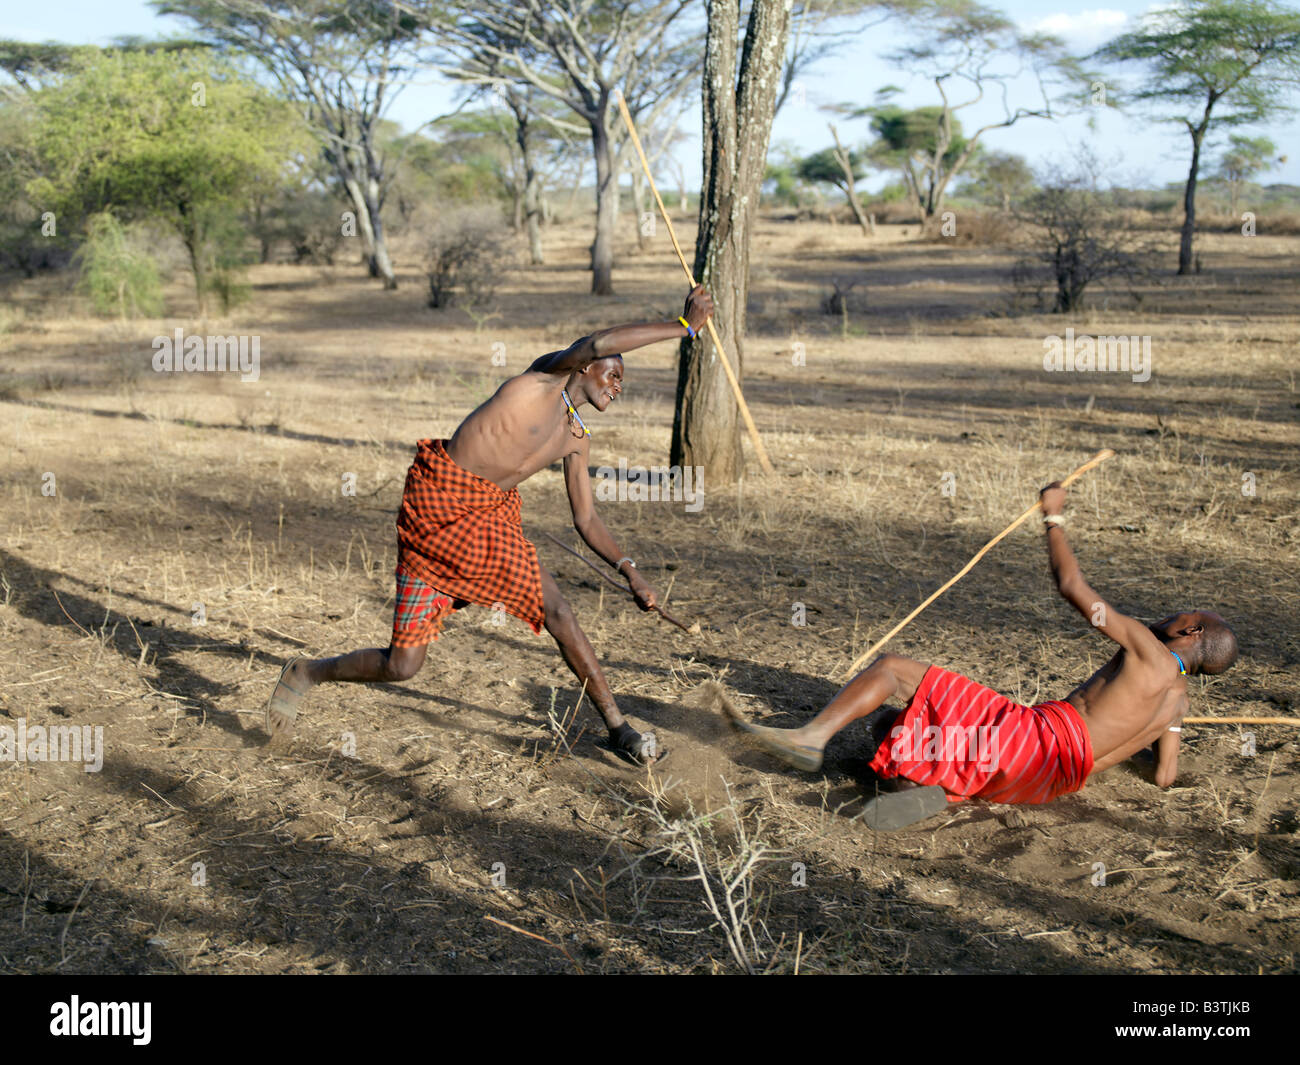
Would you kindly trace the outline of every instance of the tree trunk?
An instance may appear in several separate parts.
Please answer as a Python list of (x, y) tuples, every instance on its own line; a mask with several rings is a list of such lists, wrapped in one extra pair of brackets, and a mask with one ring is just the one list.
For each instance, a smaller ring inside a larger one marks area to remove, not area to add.
[[(647, 250), (651, 244), (650, 236), (646, 231), (645, 220), (647, 216), (646, 182), (643, 170), (637, 165), (631, 172), (633, 203), (636, 220), (636, 229), (638, 250), (643, 251)], [(653, 215), (650, 222), (653, 224)]]
[[(375, 238), (365, 196), (358, 181), (349, 173), (344, 173), (343, 178), (344, 186), (353, 207), (356, 217), (358, 230), (362, 239), (362, 253), (359, 260), (368, 265), (375, 263)], [(370, 276), (376, 276), (372, 267)]]
[(544, 211), (541, 201), (541, 183), (532, 149), (532, 141), (529, 136), (528, 115), (527, 110), (521, 107), (516, 110), (516, 140), (520, 153), (523, 174), (522, 193), (516, 204), (526, 227), (532, 265), (542, 265), (544, 261), (540, 232)]
[(543, 210), (540, 194), (540, 181), (534, 170), (529, 169), (525, 192), (525, 216), (530, 255), (530, 262), (534, 265), (541, 265), (545, 262), (541, 238), (541, 225), (543, 218)]
[(266, 225), (264, 205), (262, 198), (255, 195), (253, 199), (253, 227), (258, 239), (260, 248), (259, 261), (262, 265), (270, 262), (271, 239), (266, 229)]
[(857, 197), (851, 155), (843, 147), (838, 137), (838, 133), (834, 124), (828, 124), (834, 140), (835, 146), (834, 155), (845, 176), (845, 183), (844, 190), (853, 214), (861, 228), (864, 236), (871, 236), (871, 230), (869, 226), (863, 209)]
[(1193, 153), (1184, 195), (1184, 204), (1185, 216), (1181, 230), (1178, 275), (1188, 275), (1194, 272), (1193, 244), (1195, 229), (1195, 197), (1199, 166), (1199, 158), (1207, 122), (1191, 130), (1193, 145)]
[[(397, 285), (386, 243), (380, 212), (380, 181), (366, 160), (352, 160), (341, 153), (332, 159), (355, 211), (358, 226), (363, 242), (363, 260), (367, 265), (370, 276), (383, 279), (385, 289), (395, 289)], [(354, 166), (354, 162), (364, 164), (364, 169)], [(363, 181), (361, 173), (367, 174)]]
[(197, 309), (198, 316), (202, 319), (206, 319), (207, 301), (207, 296), (209, 288), (209, 281), (203, 258), (202, 250), (197, 243), (198, 238), (188, 236), (184, 241), (190, 260), (195, 285)]
[[(765, 165), (793, 0), (753, 0), (737, 73), (736, 45), (739, 21), (739, 0), (712, 0), (708, 5), (708, 26), (703, 84), (704, 154), (694, 274), (714, 298), (714, 324), (739, 380), (742, 374), (751, 227)], [(734, 481), (743, 469), (738, 407), (707, 331), (681, 342), (671, 464), (702, 467), (712, 484)]]
[(596, 119), (590, 123), (596, 167), (596, 231), (591, 253), (592, 293), (601, 296), (613, 294), (612, 275), (614, 263), (614, 243), (618, 218), (619, 189), (613, 153), (604, 119), (607, 107), (602, 106)]
[(912, 207), (924, 229), (926, 218), (925, 209), (918, 179), (909, 161), (903, 167), (904, 186)]
[(386, 239), (381, 214), (379, 182), (373, 177), (367, 179), (365, 204), (370, 221), (373, 243), (373, 249), (369, 266), (370, 276), (382, 279), (384, 288), (389, 291), (398, 288), (393, 267), (386, 244)]
[(183, 204), (178, 206), (179, 217), (178, 230), (183, 244), (188, 254), (194, 280), (198, 315), (202, 319), (206, 319), (207, 295), (209, 288), (209, 281), (205, 258), (203, 229), (194, 213)]

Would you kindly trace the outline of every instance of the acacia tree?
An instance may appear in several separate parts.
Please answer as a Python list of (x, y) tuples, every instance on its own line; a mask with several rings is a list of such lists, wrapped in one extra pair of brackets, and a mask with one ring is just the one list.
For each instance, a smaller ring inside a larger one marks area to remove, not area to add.
[[(1026, 33), (1000, 11), (971, 0), (925, 0), (897, 11), (913, 42), (885, 56), (901, 69), (921, 74), (933, 83), (940, 103), (907, 112), (886, 102), (897, 88), (882, 89), (880, 105), (849, 111), (856, 117), (868, 117), (881, 140), (876, 153), (899, 165), (912, 200), (926, 229), (940, 212), (950, 185), (975, 158), (985, 134), (1030, 118), (1054, 118), (1061, 108), (1061, 93), (1082, 78), (1077, 59), (1067, 52), (1062, 42), (1051, 35)], [(975, 128), (968, 136), (962, 138), (960, 116), (994, 94), (1000, 99), (1002, 116)], [(1032, 99), (1012, 85), (1027, 75), (1035, 86)]]
[(1278, 157), (1276, 145), (1266, 137), (1249, 137), (1235, 134), (1229, 137), (1229, 145), (1220, 157), (1217, 175), (1228, 187), (1230, 198), (1230, 211), (1233, 216), (1237, 215), (1241, 191), (1248, 181), (1286, 160)]
[(287, 159), (301, 148), (300, 124), (290, 108), (208, 52), (83, 52), (70, 61), (63, 76), (34, 95), (37, 119), (34, 148), (41, 174), (27, 185), (30, 198), (77, 222), (107, 210), (126, 218), (159, 218), (174, 227), (189, 255), (200, 312), (213, 288), (225, 294), (242, 235), (231, 227), (251, 186), (278, 180)]
[[(714, 297), (714, 325), (733, 360), (737, 378), (742, 376), (751, 230), (765, 168), (793, 0), (751, 0), (741, 48), (739, 0), (709, 0), (703, 88), (703, 172), (694, 275)], [(671, 464), (702, 466), (714, 482), (735, 480), (743, 468), (738, 419), (738, 408), (707, 331), (681, 341)]]
[(682, 18), (693, 0), (473, 0), (469, 3), (446, 3), (435, 33), (448, 59), (441, 66), (448, 76), (471, 84), (525, 83), (567, 105), (589, 132), (596, 171), (596, 229), (592, 249), (592, 292), (600, 296), (613, 294), (614, 239), (618, 218), (620, 149), (625, 136), (611, 94), (619, 89), (636, 124), (652, 126), (699, 70), (699, 36)]
[(940, 107), (923, 107), (908, 111), (895, 106), (879, 106), (871, 110), (871, 128), (878, 138), (868, 148), (868, 156), (879, 169), (896, 169), (900, 174), (906, 195), (923, 226), (928, 226), (941, 210), (949, 181), (970, 161), (973, 150), (963, 159), (970, 142), (964, 137), (960, 121)]
[(514, 218), (516, 227), (526, 229), (531, 263), (539, 266), (545, 261), (540, 228), (544, 220), (543, 198), (545, 189), (568, 158), (574, 154), (573, 126), (561, 120), (555, 113), (555, 102), (538, 94), (528, 86), (505, 84), (498, 86), (497, 96), (503, 106), (504, 120), (497, 125), (507, 147), (508, 177), (514, 201)]
[(865, 177), (865, 157), (862, 152), (843, 147), (834, 124), (828, 124), (834, 141), (834, 146), (800, 159), (794, 170), (794, 176), (804, 181), (830, 184), (840, 189), (845, 195), (855, 218), (865, 236), (871, 232), (870, 223), (857, 195), (856, 183)]
[(970, 169), (970, 176), (974, 179), (967, 188), (968, 193), (999, 204), (1004, 212), (1009, 211), (1013, 200), (1030, 190), (1034, 184), (1034, 174), (1024, 158), (1014, 153), (1000, 152), (990, 152), (981, 156)]
[[(40, 90), (56, 86), (78, 61), (92, 61), (102, 51), (97, 46), (0, 40), (0, 268), (15, 267), (30, 277), (38, 270), (65, 265), (71, 252), (71, 238), (75, 235), (69, 226), (56, 224), (54, 234), (43, 232), (39, 212), (26, 192), (28, 184), (42, 175), (34, 144), (39, 124), (36, 103)], [(111, 49), (116, 52), (174, 52), (203, 49), (194, 42), (181, 40), (149, 41), (136, 37), (118, 37)]]
[(383, 0), (353, 0), (343, 5), (334, 0), (149, 0), (160, 13), (187, 18), (218, 46), (250, 56), (273, 77), (283, 92), (298, 105), (306, 121), (322, 142), (324, 153), (354, 207), (370, 274), (392, 290), (397, 284), (380, 216), (392, 170), (377, 137), (384, 117), (419, 58), (431, 5), (423, 0), (407, 0), (399, 5)]
[(1268, 0), (1188, 0), (1176, 6), (1160, 8), (1146, 16), (1137, 30), (1117, 37), (1094, 54), (1102, 60), (1142, 66), (1146, 76), (1131, 98), (1152, 111), (1156, 118), (1184, 126), (1193, 149), (1184, 191), (1184, 217), (1180, 237), (1178, 274), (1185, 275), (1194, 271), (1195, 198), (1203, 144), (1212, 123), (1220, 127), (1255, 123), (1295, 109), (1283, 96), (1300, 82), (1300, 13)]
[(22, 94), (33, 92), (57, 79), (60, 73), (68, 68), (74, 58), (79, 54), (88, 54), (98, 50), (91, 46), (74, 46), (56, 42), (34, 43), (7, 39), (0, 41), (0, 69), (6, 76), (6, 82), (0, 82), (0, 94), (10, 99), (16, 99)]
[(500, 83), (490, 91), (475, 89), (468, 98), (481, 100), (485, 107), (439, 120), (437, 126), (443, 133), (440, 146), (463, 146), (483, 160), (489, 160), (492, 173), (509, 202), (514, 232), (526, 232), (533, 265), (545, 262), (541, 240), (544, 188), (556, 181), (559, 171), (576, 153), (577, 147), (569, 131), (585, 132), (555, 114), (559, 104), (515, 83)]

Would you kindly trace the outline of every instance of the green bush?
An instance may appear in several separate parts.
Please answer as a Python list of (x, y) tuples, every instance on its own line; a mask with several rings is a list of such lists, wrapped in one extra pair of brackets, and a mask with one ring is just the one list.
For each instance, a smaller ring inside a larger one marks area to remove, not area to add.
[(123, 318), (142, 316), (155, 317), (162, 313), (162, 284), (157, 265), (132, 236), (109, 211), (93, 214), (88, 220), (86, 240), (77, 255), (81, 268), (82, 284), (98, 313)]

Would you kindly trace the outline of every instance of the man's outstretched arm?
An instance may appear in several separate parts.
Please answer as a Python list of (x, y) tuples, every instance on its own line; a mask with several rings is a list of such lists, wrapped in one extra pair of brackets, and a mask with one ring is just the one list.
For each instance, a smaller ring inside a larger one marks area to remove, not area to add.
[[(529, 367), (531, 371), (565, 376), (583, 369), (593, 361), (669, 339), (678, 339), (689, 333), (679, 320), (668, 322), (634, 323), (604, 329), (575, 341), (569, 348), (542, 356)], [(684, 315), (693, 331), (698, 332), (713, 312), (712, 299), (700, 284), (687, 297)]]
[[(1047, 521), (1046, 534), (1051, 568), (1059, 593), (1096, 628), (1125, 649), (1144, 657), (1160, 648), (1159, 642), (1143, 624), (1111, 607), (1086, 582), (1060, 524)], [(1044, 518), (1062, 516), (1066, 492), (1057, 482), (1042, 489), (1040, 497)]]

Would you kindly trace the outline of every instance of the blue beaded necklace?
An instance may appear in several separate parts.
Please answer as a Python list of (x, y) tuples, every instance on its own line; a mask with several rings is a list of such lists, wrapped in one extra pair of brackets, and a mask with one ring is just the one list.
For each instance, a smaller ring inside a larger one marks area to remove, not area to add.
[(592, 434), (585, 424), (572, 403), (566, 389), (562, 389), (562, 395), (568, 412), (571, 417), (576, 420), (578, 425), (582, 430), (585, 436), (589, 437)]

